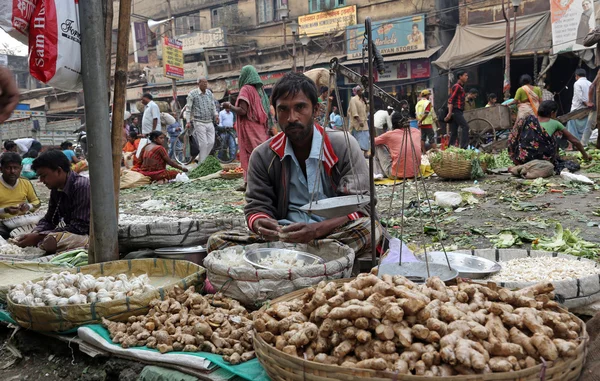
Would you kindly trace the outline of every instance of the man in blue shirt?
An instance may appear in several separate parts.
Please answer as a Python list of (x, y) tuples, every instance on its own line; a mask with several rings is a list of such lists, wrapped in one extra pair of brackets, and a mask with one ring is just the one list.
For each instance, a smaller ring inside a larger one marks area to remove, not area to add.
[(333, 111), (330, 115), (330, 127), (333, 129), (339, 129), (343, 126), (343, 122), (341, 117), (339, 114), (339, 110), (337, 106), (333, 106)]

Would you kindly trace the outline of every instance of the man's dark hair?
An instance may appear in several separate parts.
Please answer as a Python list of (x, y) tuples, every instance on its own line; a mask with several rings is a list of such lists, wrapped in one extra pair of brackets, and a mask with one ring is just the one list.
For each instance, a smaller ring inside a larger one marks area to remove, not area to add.
[(467, 71), (465, 70), (460, 70), (456, 71), (455, 75), (457, 80), (465, 74), (467, 74)]
[(138, 133), (134, 131), (131, 131), (129, 135), (131, 138), (136, 139), (138, 138)]
[(558, 105), (555, 101), (551, 100), (542, 101), (538, 109), (538, 116), (545, 117), (551, 117), (552, 113), (558, 110)]
[(153, 100), (153, 96), (149, 93), (144, 93), (142, 97), (142, 98), (146, 98), (150, 100)]
[(528, 74), (523, 74), (520, 78), (519, 82), (521, 86), (530, 84), (533, 82), (532, 77)]
[(153, 142), (159, 137), (164, 134), (161, 132), (163, 131), (155, 130), (148, 135), (148, 139), (152, 142)]
[(582, 68), (578, 68), (575, 72), (576, 75), (580, 77), (586, 77), (586, 73), (585, 69)]
[(415, 28), (413, 27), (417, 27), (417, 29), (419, 25), (417, 23), (413, 23), (412, 27)]
[(311, 79), (300, 73), (287, 73), (276, 83), (272, 91), (271, 99), (271, 103), (275, 108), (278, 100), (278, 99), (296, 95), (299, 93), (303, 93), (311, 102), (313, 107), (318, 104), (318, 99), (317, 88), (315, 84)]
[(51, 150), (43, 153), (37, 158), (33, 161), (32, 166), (32, 170), (37, 172), (38, 169), (43, 168), (47, 168), (55, 171), (61, 168), (64, 172), (68, 173), (71, 169), (69, 160), (63, 152), (59, 150)]
[(393, 130), (406, 127), (405, 126), (404, 123), (404, 119), (401, 112), (394, 112), (391, 117), (392, 124), (392, 128)]
[(11, 152), (7, 152), (3, 154), (2, 155), (0, 159), (0, 167), (3, 167), (9, 164), (15, 163), (16, 164), (21, 165), (22, 160), (20, 155), (17, 153)]
[(27, 158), (36, 158), (38, 155), (39, 154), (37, 150), (31, 149), (22, 157)]
[(488, 95), (488, 100), (495, 99), (497, 99), (497, 95), (495, 93), (491, 93), (489, 94)]
[(73, 143), (69, 141), (64, 141), (66, 142), (62, 142), (60, 145), (61, 150), (66, 150), (70, 149), (71, 148), (68, 148), (73, 146)]
[(469, 91), (470, 94), (474, 94), (478, 95), (479, 93), (479, 91), (477, 89), (473, 88), (472, 87)]
[(4, 142), (4, 146), (5, 150), (9, 151), (13, 149), (13, 148), (17, 146), (15, 142), (11, 140), (8, 140)]
[(329, 91), (329, 88), (326, 86), (321, 86), (319, 90), (320, 91), (319, 94), (322, 94)]

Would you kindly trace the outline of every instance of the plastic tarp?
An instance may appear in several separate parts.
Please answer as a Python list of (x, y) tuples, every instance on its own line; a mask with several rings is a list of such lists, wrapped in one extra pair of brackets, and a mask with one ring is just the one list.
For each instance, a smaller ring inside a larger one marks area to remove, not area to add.
[[(496, 58), (505, 56), (506, 38), (506, 21), (464, 26), (457, 26), (455, 36), (443, 54), (433, 64), (444, 70), (451, 70), (476, 65)], [(517, 18), (517, 33), (516, 48), (510, 52), (514, 55), (532, 53), (536, 51), (549, 51), (552, 47), (552, 33), (550, 11), (539, 14)], [(511, 34), (511, 46), (512, 44), (513, 22), (512, 19), (510, 24)]]

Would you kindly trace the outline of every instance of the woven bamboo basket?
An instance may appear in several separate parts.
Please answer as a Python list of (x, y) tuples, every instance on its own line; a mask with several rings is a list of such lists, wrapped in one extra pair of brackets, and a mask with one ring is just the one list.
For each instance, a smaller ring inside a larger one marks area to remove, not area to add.
[[(439, 177), (447, 179), (458, 180), (464, 180), (471, 179), (472, 164), (470, 160), (467, 160), (452, 152), (442, 152), (442, 157), (440, 161), (432, 161), (430, 158), (430, 164), (432, 169)], [(487, 170), (487, 163), (479, 162), (484, 172)]]
[(221, 163), (221, 167), (224, 171), (236, 169), (236, 168), (240, 167), (241, 164), (239, 163), (229, 163), (227, 164)]
[[(399, 380), (414, 381), (432, 380), (437, 381), (538, 381), (576, 381), (580, 376), (587, 353), (587, 347), (589, 339), (585, 325), (580, 319), (576, 318), (582, 327), (582, 334), (576, 357), (538, 365), (534, 367), (519, 371), (472, 375), (461, 375), (449, 377), (429, 377), (410, 375), (404, 375), (391, 372), (366, 369), (350, 368), (332, 365), (328, 365), (302, 359), (285, 353), (268, 344), (255, 332), (253, 341), (256, 356), (272, 381), (331, 381), (335, 380), (354, 381), (370, 380), (377, 381)], [(292, 300), (303, 296), (307, 289), (296, 291), (273, 300), (270, 305)], [(342, 279), (333, 281), (339, 284), (347, 282), (352, 279)]]
[(225, 173), (221, 172), (220, 174), (221, 178), (229, 180), (234, 179), (242, 178), (243, 177), (243, 173), (242, 172), (236, 173)]

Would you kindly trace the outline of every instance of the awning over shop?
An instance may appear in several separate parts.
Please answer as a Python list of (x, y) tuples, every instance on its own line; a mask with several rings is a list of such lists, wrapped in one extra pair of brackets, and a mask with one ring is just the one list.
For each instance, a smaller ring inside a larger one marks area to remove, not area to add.
[(20, 103), (28, 104), (29, 105), (31, 109), (43, 107), (45, 107), (45, 98), (31, 98), (33, 99), (28, 99), (20, 101)]
[[(444, 70), (451, 70), (479, 64), (505, 55), (506, 31), (506, 21), (464, 26), (457, 26), (455, 36), (440, 58), (432, 63)], [(512, 55), (517, 54), (521, 55), (535, 52), (552, 50), (552, 32), (550, 16), (550, 11), (539, 14), (517, 18), (517, 32), (516, 49), (512, 50)], [(513, 30), (513, 24), (511, 20), (511, 35)]]
[[(429, 58), (434, 54), (441, 49), (441, 46), (438, 46), (422, 51), (394, 55), (390, 56), (384, 56), (384, 62), (394, 62), (408, 60), (425, 59)], [(343, 62), (342, 63), (347, 66), (350, 65), (362, 64), (362, 59), (355, 60), (351, 60)]]

